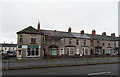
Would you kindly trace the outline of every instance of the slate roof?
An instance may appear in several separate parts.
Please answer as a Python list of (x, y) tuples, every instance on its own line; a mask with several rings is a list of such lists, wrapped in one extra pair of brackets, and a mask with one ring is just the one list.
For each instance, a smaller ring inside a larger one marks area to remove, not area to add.
[(36, 29), (31, 26), (30, 26), (16, 33), (19, 34), (23, 33), (34, 34), (40, 34), (40, 32)]
[(100, 40), (107, 40), (112, 41), (116, 41), (120, 40), (120, 37), (107, 36), (99, 35), (85, 34), (87, 35), (91, 38), (89, 39)]
[(17, 47), (17, 44), (9, 44), (3, 43), (1, 44), (0, 45), (0, 46), (5, 47)]
[(57, 30), (52, 31), (54, 30), (44, 30), (42, 29), (39, 31), (31, 26), (30, 26), (16, 33), (19, 34), (23, 33), (32, 34), (42, 34), (53, 37), (62, 37), (60, 38), (64, 37), (69, 38), (69, 37), (74, 38), (85, 38), (90, 39), (103, 40), (115, 40), (113, 41), (118, 40), (120, 41), (120, 37), (116, 37), (108, 36), (99, 35), (95, 34), (97, 35), (88, 34), (84, 34), (73, 32), (69, 33), (71, 32), (56, 31)]
[(85, 34), (77, 33), (72, 33), (75, 37), (80, 38), (85, 38), (90, 39), (90, 37)]

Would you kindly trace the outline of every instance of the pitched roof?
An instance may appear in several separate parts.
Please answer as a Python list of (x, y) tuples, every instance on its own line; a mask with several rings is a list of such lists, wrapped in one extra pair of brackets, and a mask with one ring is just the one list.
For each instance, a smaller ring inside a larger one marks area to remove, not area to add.
[(115, 41), (119, 40), (120, 42), (120, 37), (116, 37), (108, 36), (99, 35), (95, 34), (97, 35), (88, 34), (84, 34), (73, 32), (68, 32), (58, 31), (48, 30), (44, 30), (42, 29), (39, 31), (31, 26), (30, 26), (16, 33), (19, 34), (23, 33), (30, 34), (42, 34), (53, 37), (62, 37), (60, 38), (64, 37), (69, 38), (69, 37), (74, 38), (85, 38), (90, 39), (103, 40), (112, 40), (114, 41), (117, 40)]
[(1, 44), (0, 45), (0, 46), (5, 47), (17, 47), (17, 44), (11, 44), (3, 43)]
[(99, 35), (85, 34), (87, 35), (91, 38), (89, 39), (101, 40), (107, 40), (112, 41), (116, 41), (120, 40), (120, 37), (107, 36)]
[(16, 33), (19, 34), (23, 33), (34, 34), (40, 34), (40, 32), (36, 29), (31, 26), (30, 26)]
[(39, 31), (45, 35), (55, 37), (74, 37), (72, 34), (72, 33), (60, 31), (47, 30), (41, 30)]

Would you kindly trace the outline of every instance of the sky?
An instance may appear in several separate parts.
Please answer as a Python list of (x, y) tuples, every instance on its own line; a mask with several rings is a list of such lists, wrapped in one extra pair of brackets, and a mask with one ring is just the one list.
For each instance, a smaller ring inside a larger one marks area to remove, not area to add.
[(118, 35), (118, 1), (120, 0), (1, 0), (0, 3), (0, 43), (17, 43), (17, 36), (16, 32), (17, 32), (29, 26), (34, 26), (32, 27), (37, 28), (37, 24), (39, 20), (41, 24), (40, 28), (42, 29), (53, 30), (63, 31), (67, 31), (70, 26), (72, 28), (72, 32), (78, 32), (78, 33), (82, 30), (84, 30), (86, 34), (87, 33), (91, 34), (91, 32), (94, 28), (95, 29), (97, 34), (102, 34), (102, 32), (106, 32), (108, 34), (106, 35), (111, 35), (111, 33), (115, 33), (117, 37)]

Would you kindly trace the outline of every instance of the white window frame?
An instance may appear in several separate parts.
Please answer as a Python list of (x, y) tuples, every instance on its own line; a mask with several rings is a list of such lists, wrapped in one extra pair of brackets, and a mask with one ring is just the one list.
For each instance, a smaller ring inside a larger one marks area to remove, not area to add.
[[(37, 43), (37, 36), (35, 35), (31, 35), (30, 38), (30, 43)], [(31, 42), (31, 38), (35, 38), (36, 39), (35, 42)]]
[[(26, 57), (40, 57), (40, 48), (38, 48), (38, 55), (32, 55), (28, 56), (28, 48), (26, 48)], [(32, 52), (32, 48), (30, 48), (30, 52)], [(35, 51), (35, 48), (34, 49)]]
[(66, 54), (70, 55), (74, 55), (75, 49), (75, 47), (67, 47), (67, 51), (68, 53)]

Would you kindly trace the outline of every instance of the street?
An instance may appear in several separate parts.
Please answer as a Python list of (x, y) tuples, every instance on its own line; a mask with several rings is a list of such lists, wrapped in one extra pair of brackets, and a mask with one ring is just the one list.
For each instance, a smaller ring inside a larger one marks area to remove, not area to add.
[(16, 70), (7, 70), (2, 72), (3, 75), (118, 75), (118, 65), (120, 64), (103, 64), (101, 65), (93, 65), (79, 66), (74, 66), (60, 67), (45, 68), (26, 69)]

